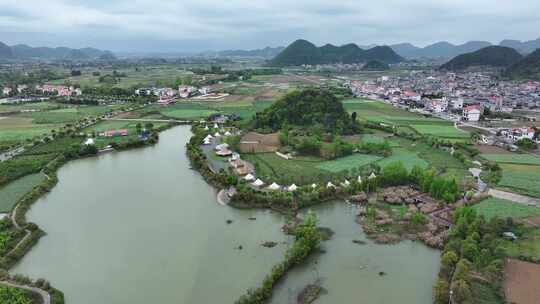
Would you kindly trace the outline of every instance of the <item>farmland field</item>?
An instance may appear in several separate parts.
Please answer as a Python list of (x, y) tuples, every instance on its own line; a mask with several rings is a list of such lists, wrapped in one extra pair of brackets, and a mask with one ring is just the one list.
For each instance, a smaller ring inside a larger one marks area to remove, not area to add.
[(350, 112), (356, 112), (360, 120), (384, 123), (408, 128), (424, 135), (429, 135), (446, 139), (469, 139), (469, 133), (455, 128), (453, 123), (436, 118), (428, 117), (402, 109), (393, 106), (382, 102), (362, 99), (348, 99), (343, 101), (345, 109)]
[(18, 179), (0, 188), (0, 212), (10, 212), (13, 207), (17, 202), (21, 198), (28, 192), (36, 186), (45, 179), (44, 175), (40, 173), (31, 174)]
[(316, 167), (323, 170), (331, 172), (336, 173), (353, 168), (363, 167), (364, 166), (377, 161), (381, 159), (381, 157), (372, 155), (362, 154), (354, 154), (352, 155), (333, 160), (321, 162)]
[(51, 124), (36, 124), (32, 123), (32, 119), (12, 116), (7, 117), (0, 117), (0, 141), (21, 141), (45, 134), (49, 133), (53, 129), (55, 129), (59, 125)]
[(521, 194), (540, 197), (540, 166), (507, 164), (501, 164), (502, 172), (502, 177), (497, 186), (510, 189)]
[[(124, 129), (128, 129), (128, 136), (106, 137), (96, 137), (95, 140), (96, 145), (98, 148), (102, 148), (112, 143), (125, 143), (131, 140), (135, 140), (138, 138), (136, 125), (137, 126), (138, 122), (134, 121), (114, 121), (110, 120), (108, 121), (103, 121), (84, 130), (84, 131), (88, 133), (93, 132), (97, 133), (109, 130)], [(155, 122), (151, 124), (153, 124), (154, 128), (160, 127), (167, 124), (162, 122)], [(141, 122), (140, 124), (144, 127), (145, 123)]]
[(400, 148), (394, 148), (391, 156), (380, 160), (376, 163), (380, 166), (383, 167), (393, 162), (399, 161), (403, 163), (403, 164), (408, 170), (412, 170), (414, 166), (418, 165), (424, 168), (428, 167), (428, 162), (420, 158), (416, 152), (410, 151), (406, 149)]
[(495, 217), (505, 218), (510, 217), (518, 218), (522, 217), (535, 216), (540, 216), (540, 208), (525, 205), (506, 200), (494, 198), (488, 198), (477, 204), (472, 207), (480, 214), (483, 215), (488, 219)]
[(499, 163), (517, 164), (532, 165), (540, 165), (540, 157), (534, 155), (528, 154), (521, 154), (513, 153), (511, 154), (481, 154), (482, 157), (488, 160), (493, 161)]
[(255, 166), (256, 172), (256, 176), (268, 183), (275, 182), (282, 184), (282, 185), (295, 183), (300, 185), (314, 183), (327, 180), (332, 180), (333, 174), (327, 171), (317, 168), (317, 165), (321, 163), (320, 159), (314, 158), (307, 158), (288, 160), (282, 158), (273, 153), (258, 153), (256, 154), (242, 154), (242, 158), (250, 162)]

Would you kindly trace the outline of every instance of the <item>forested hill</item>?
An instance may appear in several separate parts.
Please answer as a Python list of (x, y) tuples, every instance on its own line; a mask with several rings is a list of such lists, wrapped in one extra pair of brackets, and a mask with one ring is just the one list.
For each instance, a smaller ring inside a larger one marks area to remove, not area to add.
[(304, 40), (297, 40), (288, 46), (273, 59), (268, 64), (275, 66), (294, 66), (308, 64), (318, 64), (341, 63), (351, 64), (352, 63), (361, 63), (373, 60), (377, 60), (388, 64), (402, 62), (403, 58), (397, 54), (389, 46), (379, 46), (366, 50), (362, 49), (355, 44), (347, 44), (339, 47), (329, 44), (319, 47), (308, 41)]
[(520, 54), (514, 49), (508, 47), (496, 46), (488, 46), (477, 51), (460, 55), (454, 58), (440, 67), (443, 70), (463, 70), (475, 66), (485, 66), (506, 68), (514, 64), (522, 59), (522, 55)]
[(0, 59), (37, 59), (60, 60), (80, 60), (97, 59), (103, 56), (110, 58), (114, 56), (111, 52), (93, 48), (84, 48), (76, 49), (64, 47), (57, 47), (53, 48), (49, 47), (33, 47), (23, 44), (9, 46), (1, 42), (0, 43)]
[(536, 80), (540, 81), (540, 49), (536, 49), (535, 51), (513, 65), (509, 67), (505, 73), (507, 77), (508, 76), (514, 79), (529, 79)]
[(342, 102), (338, 99), (330, 91), (315, 88), (299, 91), (295, 91), (288, 94), (276, 101), (273, 105), (261, 112), (257, 113), (252, 122), (252, 126), (256, 129), (262, 129), (270, 131), (276, 131), (280, 129), (285, 125), (294, 126), (308, 126), (313, 129), (317, 124), (326, 131), (334, 133), (343, 133), (355, 128), (355, 124), (344, 108)]

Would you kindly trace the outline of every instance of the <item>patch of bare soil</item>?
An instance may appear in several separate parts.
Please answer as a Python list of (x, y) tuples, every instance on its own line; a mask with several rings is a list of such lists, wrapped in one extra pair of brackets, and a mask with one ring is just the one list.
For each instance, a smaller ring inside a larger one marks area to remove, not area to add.
[(508, 303), (523, 304), (538, 304), (540, 301), (540, 276), (540, 265), (528, 262), (521, 261), (513, 259), (508, 259), (505, 268), (504, 289), (506, 298)]

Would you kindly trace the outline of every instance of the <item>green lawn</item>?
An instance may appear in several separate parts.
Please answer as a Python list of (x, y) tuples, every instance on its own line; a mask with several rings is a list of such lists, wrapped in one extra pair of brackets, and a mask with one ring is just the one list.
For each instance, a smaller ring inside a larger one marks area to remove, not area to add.
[(31, 174), (18, 179), (0, 188), (0, 212), (10, 212), (14, 206), (18, 201), (22, 197), (45, 179), (44, 175), (40, 173)]
[(84, 118), (88, 116), (99, 116), (120, 108), (124, 106), (71, 106), (53, 110), (49, 111), (37, 112), (31, 112), (18, 114), (17, 116), (28, 118), (31, 118), (33, 123), (40, 124), (55, 124), (72, 123)]
[(525, 205), (506, 200), (494, 198), (488, 198), (477, 204), (472, 207), (480, 214), (483, 215), (488, 219), (495, 217), (505, 218), (510, 217), (517, 218), (531, 216), (540, 216), (540, 208)]
[(21, 141), (45, 134), (49, 133), (53, 129), (59, 126), (52, 124), (44, 125), (38, 124), (34, 124), (30, 118), (26, 118), (17, 116), (1, 117), (0, 120), (0, 141), (7, 141), (16, 142)]
[(371, 163), (373, 163), (381, 159), (381, 157), (372, 155), (362, 154), (354, 154), (349, 156), (344, 157), (333, 160), (327, 161), (322, 162), (317, 165), (317, 168), (331, 172), (336, 173), (340, 172), (344, 170), (349, 170), (353, 168), (357, 168), (362, 167)]
[(517, 164), (540, 165), (540, 157), (534, 155), (528, 154), (521, 154), (514, 153), (510, 154), (482, 154), (481, 156), (486, 159), (492, 161), (499, 163)]

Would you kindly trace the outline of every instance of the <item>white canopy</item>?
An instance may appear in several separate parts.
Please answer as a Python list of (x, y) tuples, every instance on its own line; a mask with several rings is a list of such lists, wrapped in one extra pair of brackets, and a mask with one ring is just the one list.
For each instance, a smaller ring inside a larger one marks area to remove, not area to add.
[(204, 127), (204, 131), (205, 129), (206, 131), (210, 129), (209, 128), (207, 125)]
[(213, 139), (213, 136), (210, 134), (209, 134), (204, 138), (207, 139)]
[(218, 132), (217, 131), (214, 135), (214, 137), (219, 137), (222, 135)]
[(310, 186), (315, 189), (317, 186), (318, 185), (314, 183)]
[(219, 127), (217, 123), (215, 123), (213, 127), (215, 129), (219, 128)]
[(374, 172), (373, 172), (369, 175), (368, 179), (372, 179), (376, 178), (376, 176)]
[(258, 179), (256, 180), (251, 184), (254, 186), (259, 187), (265, 184), (264, 183), (262, 180)]
[(362, 179), (360, 175), (359, 175), (357, 179), (358, 183), (362, 183)]
[(269, 186), (268, 185), (268, 189), (273, 190), (278, 190), (282, 187), (281, 186), (274, 182)]
[(231, 132), (227, 131), (223, 134), (226, 136), (228, 136), (232, 135)]
[(206, 137), (203, 141), (203, 144), (206, 145), (210, 145), (211, 144), (211, 140), (207, 138)]
[(341, 184), (346, 187), (350, 186), (350, 182), (347, 180), (346, 180)]
[(84, 145), (94, 145), (95, 143), (94, 139), (92, 138), (87, 138), (85, 142), (84, 141)]
[(251, 174), (246, 174), (248, 175), (244, 176), (244, 180), (249, 181), (251, 181), (255, 179), (255, 178), (256, 177)]
[(330, 182), (327, 183), (327, 188), (335, 188), (335, 185)]
[(227, 149), (229, 148), (229, 145), (226, 143), (222, 143), (224, 144), (220, 144), (215, 147), (216, 152), (217, 151)]
[(298, 188), (294, 183), (288, 187), (288, 191), (291, 191), (292, 192), (297, 190)]

